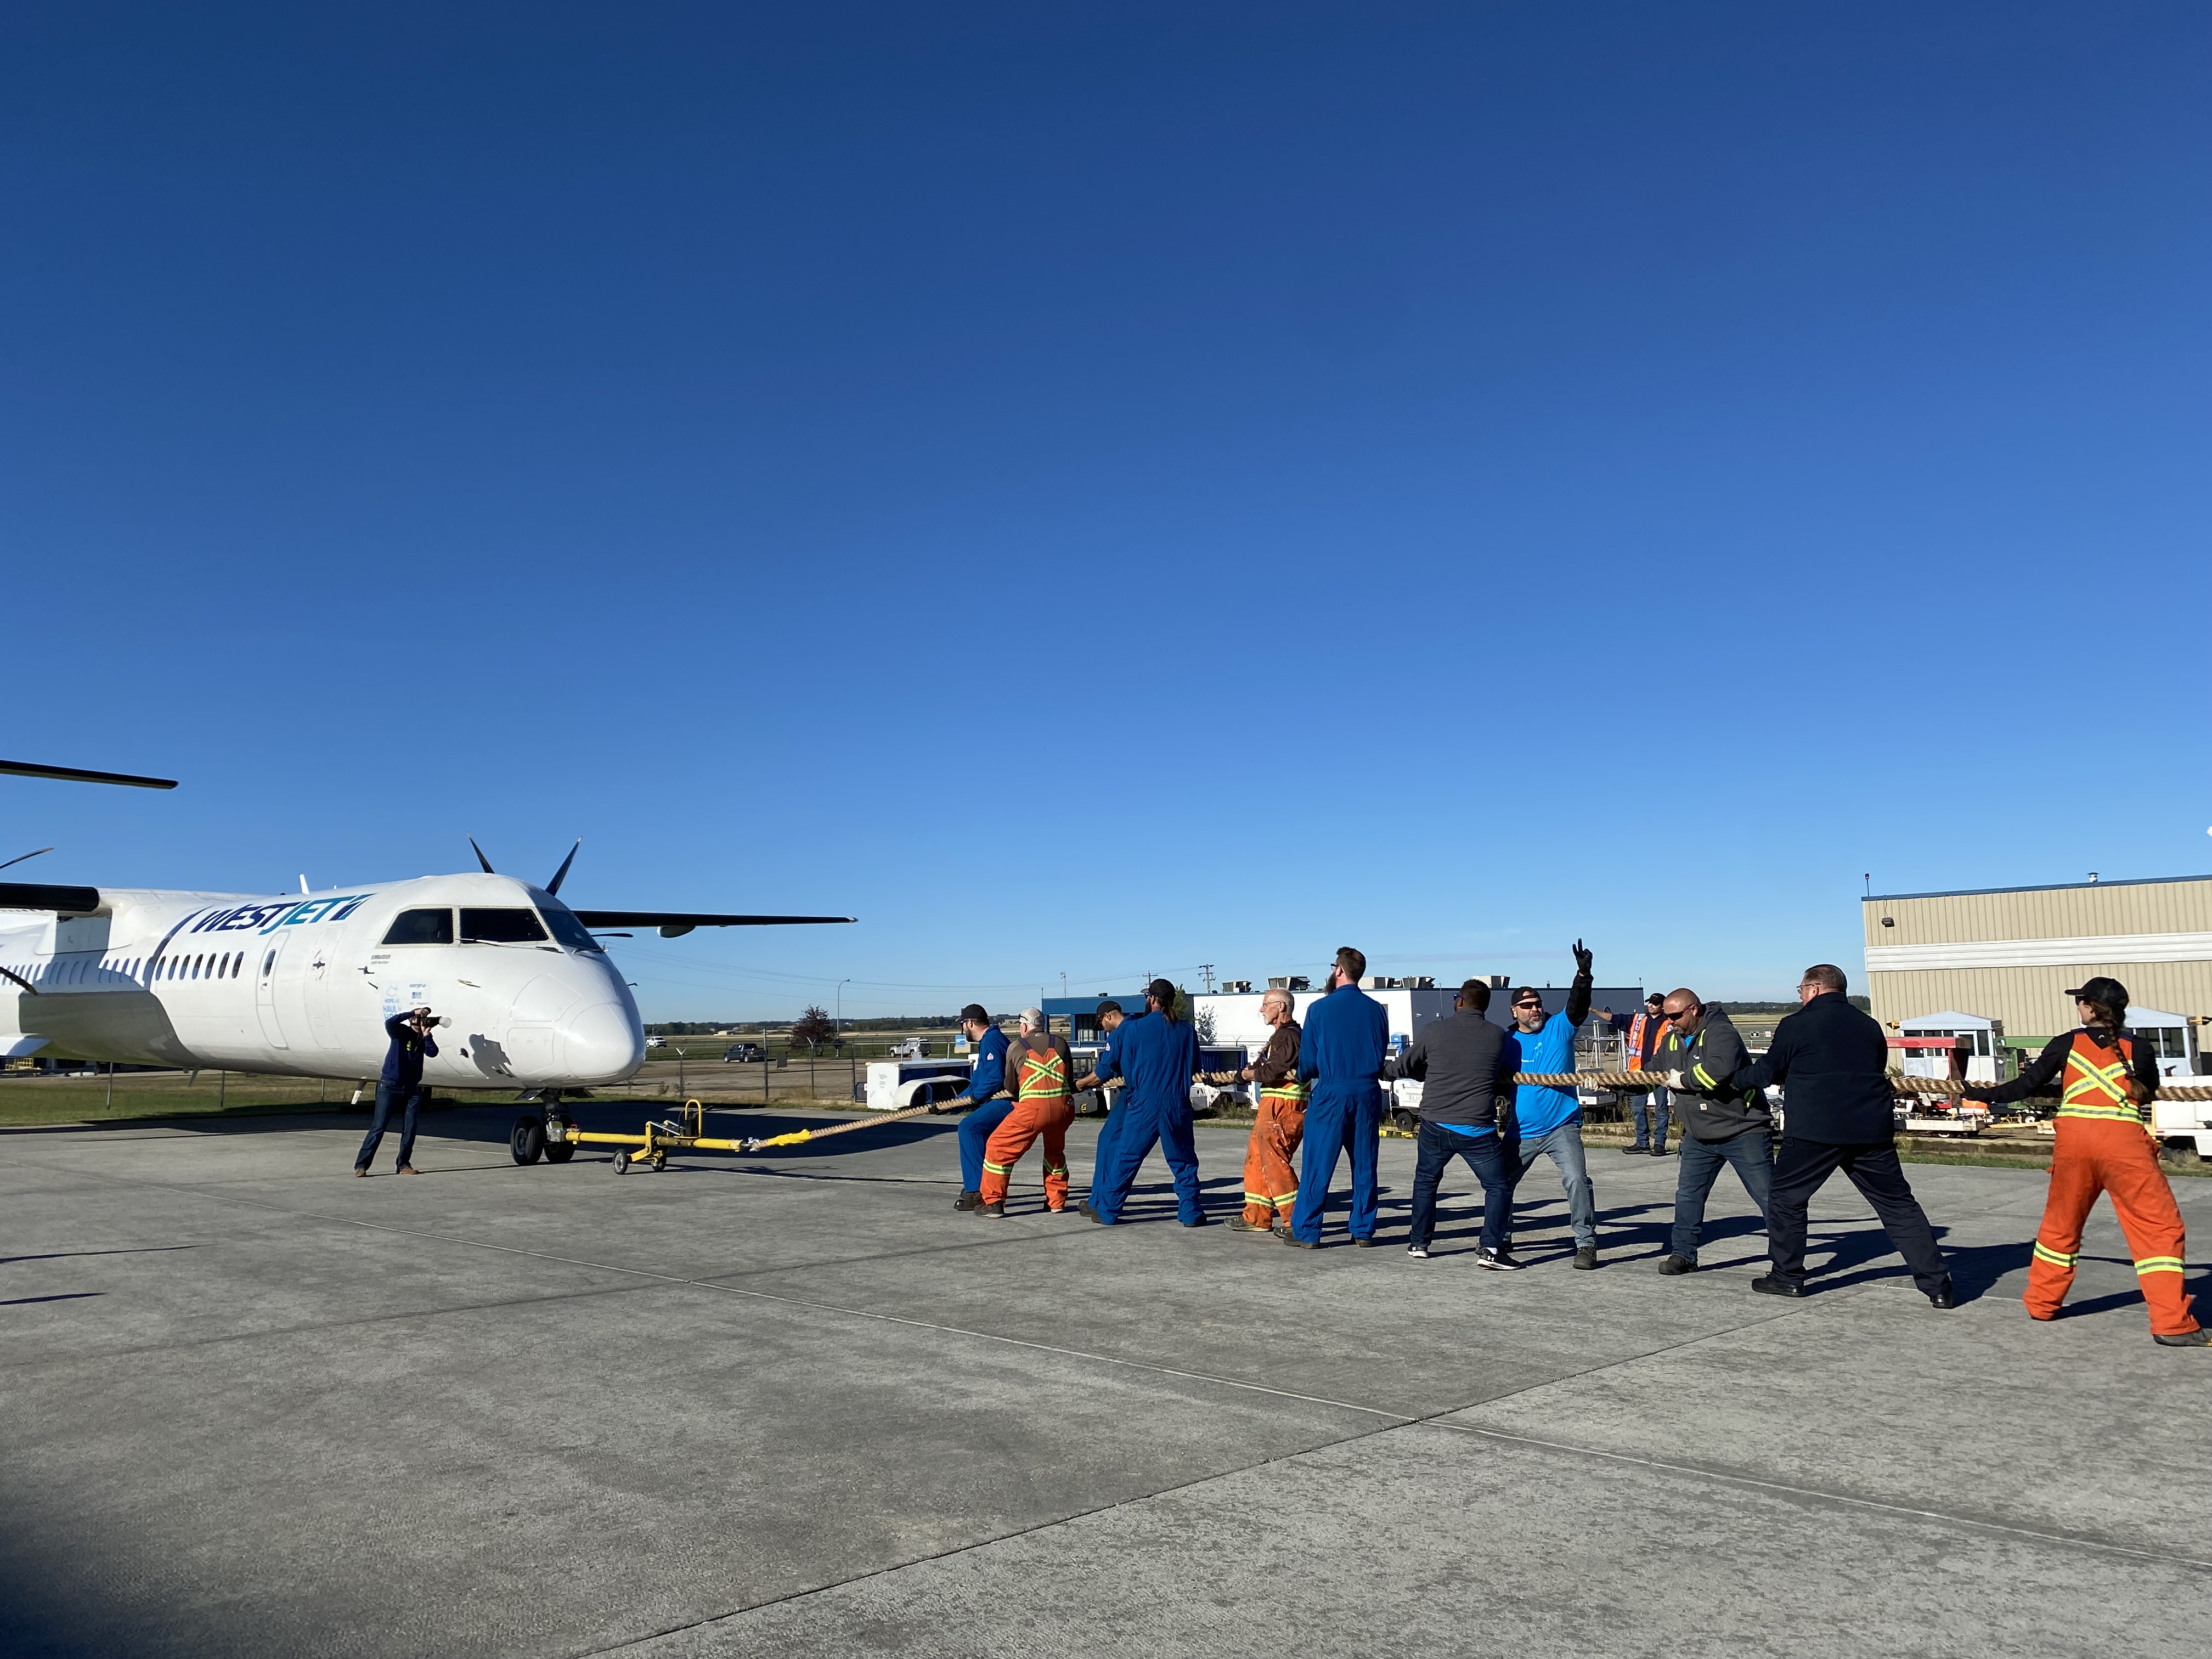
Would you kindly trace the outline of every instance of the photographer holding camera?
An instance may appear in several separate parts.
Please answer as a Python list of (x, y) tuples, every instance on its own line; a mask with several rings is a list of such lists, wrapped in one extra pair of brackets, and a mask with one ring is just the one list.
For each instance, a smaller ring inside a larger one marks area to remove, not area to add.
[(440, 1021), (426, 1005), (387, 1019), (384, 1026), (392, 1042), (378, 1085), (373, 1121), (357, 1156), (354, 1173), (356, 1177), (368, 1177), (374, 1158), (388, 1124), (395, 1098), (404, 1101), (404, 1115), (396, 1174), (417, 1174), (411, 1163), (420, 1104), (427, 1091), (422, 1081), (423, 1061), (439, 1052), (430, 1032)]

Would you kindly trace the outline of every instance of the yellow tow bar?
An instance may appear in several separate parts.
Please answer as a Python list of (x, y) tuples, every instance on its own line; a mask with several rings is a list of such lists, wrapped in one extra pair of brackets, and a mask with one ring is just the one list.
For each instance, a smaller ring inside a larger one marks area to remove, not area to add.
[[(888, 1114), (878, 1114), (815, 1130), (801, 1130), (764, 1139), (711, 1138), (705, 1133), (705, 1108), (699, 1099), (685, 1100), (681, 1120), (648, 1121), (641, 1133), (633, 1135), (581, 1131), (570, 1127), (558, 1133), (560, 1140), (573, 1143), (611, 1145), (617, 1148), (611, 1163), (617, 1173), (625, 1172), (633, 1162), (643, 1162), (656, 1171), (665, 1168), (669, 1151), (685, 1148), (719, 1152), (744, 1152), (802, 1145), (817, 1139), (923, 1115), (937, 1109), (929, 1104)], [(549, 1124), (549, 1136), (556, 1132)]]

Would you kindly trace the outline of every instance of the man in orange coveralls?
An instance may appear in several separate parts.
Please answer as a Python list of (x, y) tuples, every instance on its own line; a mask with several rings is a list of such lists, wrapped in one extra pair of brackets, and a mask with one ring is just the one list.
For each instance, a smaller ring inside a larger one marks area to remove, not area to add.
[(1996, 1103), (2015, 1101), (2039, 1091), (2063, 1073), (2049, 1194), (2030, 1265), (2024, 1303), (2032, 1317), (2054, 1320), (2074, 1280), (2084, 1223), (2100, 1191), (2109, 1194), (2133, 1258), (2155, 1341), (2168, 1346), (2212, 1346), (2212, 1334), (2197, 1322), (2184, 1286), (2185, 1232), (2172, 1188), (2158, 1164), (2150, 1113), (2160, 1079), (2149, 1048), (2124, 1030), (2129, 993), (2118, 981), (2098, 975), (2067, 994), (2074, 997), (2083, 1029), (2057, 1037), (2012, 1084), (1966, 1086), (1966, 1097)]
[(1295, 1002), (1290, 991), (1272, 988), (1262, 996), (1260, 1014), (1273, 1032), (1265, 1050), (1240, 1076), (1259, 1085), (1257, 1112), (1248, 1143), (1243, 1178), (1244, 1206), (1241, 1215), (1228, 1222), (1231, 1231), (1270, 1234), (1285, 1227), (1297, 1195), (1296, 1161), (1301, 1144), (1309, 1088), (1297, 1077), (1301, 1029), (1293, 1018)]
[(1006, 1085), (1017, 1097), (1006, 1119), (991, 1133), (985, 1151), (979, 1215), (1003, 1218), (1010, 1174), (1016, 1163), (1041, 1136), (1043, 1140), (1043, 1178), (1048, 1211), (1065, 1213), (1069, 1186), (1065, 1135), (1073, 1115), (1073, 1063), (1066, 1039), (1050, 1035), (1047, 1018), (1041, 1009), (1031, 1006), (1020, 1015), (1021, 1035), (1006, 1054)]

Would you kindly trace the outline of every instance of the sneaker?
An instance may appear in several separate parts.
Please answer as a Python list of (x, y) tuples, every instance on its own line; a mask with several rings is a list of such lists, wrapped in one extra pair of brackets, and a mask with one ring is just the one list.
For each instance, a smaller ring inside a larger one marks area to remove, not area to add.
[(1425, 1261), (1431, 1258), (1431, 1253), (1425, 1245), (1415, 1243), (1408, 1246), (1407, 1253), (1411, 1259)]
[(1623, 1153), (1628, 1155), (1647, 1155), (1651, 1150), (1646, 1143), (1638, 1143), (1620, 1149)]
[(1662, 1158), (1668, 1155), (1667, 1148), (1662, 1145), (1651, 1147), (1651, 1156), (1657, 1158)]
[(982, 1202), (980, 1192), (972, 1190), (963, 1190), (955, 1200), (956, 1211), (967, 1212), (977, 1209)]
[(1271, 1226), (1260, 1226), (1251, 1223), (1240, 1213), (1228, 1218), (1226, 1224), (1231, 1231), (1262, 1234), (1273, 1231)]
[(1571, 1266), (1577, 1270), (1594, 1270), (1599, 1266), (1596, 1249), (1593, 1247), (1577, 1247)]
[(1523, 1265), (1516, 1261), (1504, 1249), (1494, 1251), (1486, 1248), (1478, 1248), (1476, 1257), (1478, 1266), (1492, 1270), (1508, 1271), (1520, 1270)]
[(2197, 1347), (2212, 1346), (2212, 1330), (2201, 1327), (2190, 1332), (2175, 1334), (2154, 1334), (2154, 1340), (2159, 1345), (2175, 1347)]
[(371, 1170), (366, 1167), (356, 1167), (352, 1172), (355, 1176), (365, 1178), (371, 1175)]
[(1807, 1294), (1802, 1284), (1793, 1284), (1771, 1273), (1754, 1279), (1752, 1282), (1752, 1288), (1755, 1292), (1792, 1298), (1801, 1298)]
[(980, 1217), (997, 1218), (1003, 1218), (1006, 1213), (1003, 1201), (980, 1202), (974, 1212)]
[(1677, 1276), (1693, 1273), (1698, 1270), (1696, 1263), (1678, 1255), (1669, 1254), (1659, 1266), (1657, 1271), (1665, 1276)]
[(409, 1164), (403, 1164), (396, 1166), (395, 1174), (401, 1175), (414, 1175), (419, 1173), (415, 1167)]

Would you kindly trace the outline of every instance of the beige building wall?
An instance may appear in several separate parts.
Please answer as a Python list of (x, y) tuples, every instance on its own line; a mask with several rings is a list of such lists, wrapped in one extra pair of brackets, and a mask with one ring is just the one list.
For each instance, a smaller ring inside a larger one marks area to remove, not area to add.
[(2057, 1034), (2075, 1024), (2067, 988), (2101, 973), (2126, 984), (2136, 1006), (2212, 1017), (2212, 877), (2169, 880), (2091, 884), (2014, 890), (1875, 897), (1863, 902), (1867, 986), (1875, 1017), (1885, 1024), (1948, 1008), (2002, 1020), (2008, 1040)]

